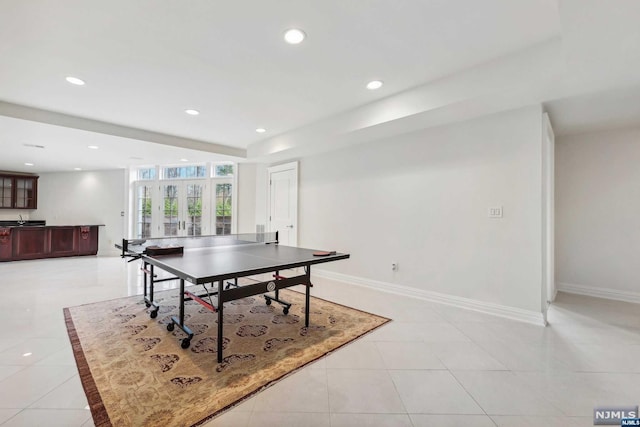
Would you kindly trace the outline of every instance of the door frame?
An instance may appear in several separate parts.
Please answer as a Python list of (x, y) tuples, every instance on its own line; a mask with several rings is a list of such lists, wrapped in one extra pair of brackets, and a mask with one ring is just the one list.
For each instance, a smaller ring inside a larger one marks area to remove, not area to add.
[(547, 311), (550, 304), (555, 300), (557, 292), (555, 281), (555, 177), (555, 137), (548, 113), (543, 113), (542, 122), (542, 310), (545, 324), (547, 321)]
[(277, 231), (272, 229), (272, 223), (271, 219), (273, 214), (272, 209), (272, 191), (271, 178), (272, 174), (289, 170), (293, 170), (295, 178), (295, 192), (291, 195), (294, 201), (293, 206), (294, 206), (293, 221), (292, 220), (293, 228), (293, 241), (288, 242), (292, 246), (297, 246), (298, 242), (298, 198), (299, 180), (298, 173), (299, 169), (297, 161), (269, 167), (267, 169), (267, 217), (268, 232)]

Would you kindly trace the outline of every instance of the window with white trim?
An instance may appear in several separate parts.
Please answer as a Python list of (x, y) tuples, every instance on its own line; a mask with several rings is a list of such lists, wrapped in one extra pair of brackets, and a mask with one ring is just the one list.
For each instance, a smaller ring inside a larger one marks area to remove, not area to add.
[(131, 189), (131, 219), (132, 235), (139, 238), (174, 236), (194, 236), (210, 234), (232, 234), (235, 229), (235, 172), (236, 166), (232, 163), (208, 163), (210, 164), (166, 165), (133, 169), (131, 175), (133, 179)]

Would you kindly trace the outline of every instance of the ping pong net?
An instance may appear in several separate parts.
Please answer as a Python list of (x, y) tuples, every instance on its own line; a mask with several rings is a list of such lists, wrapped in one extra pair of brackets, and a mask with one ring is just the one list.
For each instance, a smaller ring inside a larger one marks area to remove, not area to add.
[(278, 232), (253, 233), (247, 233), (223, 235), (181, 236), (177, 236), (154, 238), (149, 238), (123, 239), (121, 245), (115, 245), (122, 251), (121, 258), (129, 257), (133, 258), (131, 261), (138, 259), (143, 255), (153, 256), (168, 255), (177, 255), (183, 253), (184, 249), (210, 248), (213, 247), (228, 247), (241, 245), (278, 243)]

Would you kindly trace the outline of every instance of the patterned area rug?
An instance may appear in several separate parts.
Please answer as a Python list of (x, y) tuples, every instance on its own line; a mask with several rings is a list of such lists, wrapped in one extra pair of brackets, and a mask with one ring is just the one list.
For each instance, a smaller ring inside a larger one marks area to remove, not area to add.
[(186, 302), (185, 322), (195, 333), (189, 349), (181, 349), (180, 340), (185, 336), (177, 327), (172, 333), (165, 330), (170, 317), (177, 314), (178, 291), (168, 291), (156, 293), (161, 308), (157, 319), (151, 319), (141, 297), (137, 296), (63, 309), (67, 327), (82, 382), (96, 426), (191, 426), (203, 423), (292, 372), (386, 323), (388, 319), (316, 298), (311, 299), (309, 328), (304, 328), (304, 294), (284, 289), (280, 296), (293, 304), (288, 315), (284, 315), (278, 303), (267, 306), (261, 295), (225, 303), (224, 324), (223, 363), (217, 364), (216, 315), (194, 302)]

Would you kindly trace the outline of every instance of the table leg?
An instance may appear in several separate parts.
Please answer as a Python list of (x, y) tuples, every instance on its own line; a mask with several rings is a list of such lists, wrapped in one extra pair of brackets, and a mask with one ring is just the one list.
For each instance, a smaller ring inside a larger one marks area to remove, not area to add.
[(167, 325), (167, 331), (173, 331), (175, 324), (186, 333), (187, 337), (182, 339), (181, 346), (184, 350), (190, 346), (190, 342), (194, 335), (192, 331), (184, 324), (185, 312), (185, 304), (184, 279), (180, 279), (179, 311), (179, 315), (177, 319), (175, 316), (171, 316), (171, 321)]
[[(145, 302), (149, 301), (148, 297), (147, 299), (148, 293), (148, 280), (146, 271), (148, 267), (146, 266), (148, 266), (147, 262), (143, 262), (143, 266), (142, 270), (144, 274), (143, 278), (144, 292), (144, 298)], [(147, 303), (147, 308), (151, 305)]]
[(306, 276), (305, 281), (306, 292), (305, 299), (305, 327), (309, 328), (309, 322), (310, 300), (310, 291), (311, 287), (310, 276), (310, 266), (307, 266), (305, 269)]
[(185, 302), (184, 287), (185, 289), (184, 283), (184, 279), (180, 279), (180, 284), (179, 305), (179, 317), (180, 325), (184, 325), (185, 309)]
[(144, 300), (146, 307), (154, 307), (150, 312), (150, 317), (153, 318), (157, 317), (159, 306), (154, 300), (154, 289), (155, 279), (154, 266), (144, 261), (141, 269), (144, 274), (143, 280), (144, 288)]
[(223, 354), (223, 301), (223, 296), (224, 292), (223, 287), (223, 281), (219, 281), (218, 284), (218, 308), (217, 306), (218, 314), (217, 347), (217, 362), (222, 364)]
[(150, 282), (149, 295), (150, 301), (154, 302), (154, 285), (155, 285), (154, 281), (155, 275), (154, 267), (152, 264), (150, 267), (150, 272), (151, 272), (149, 280)]

